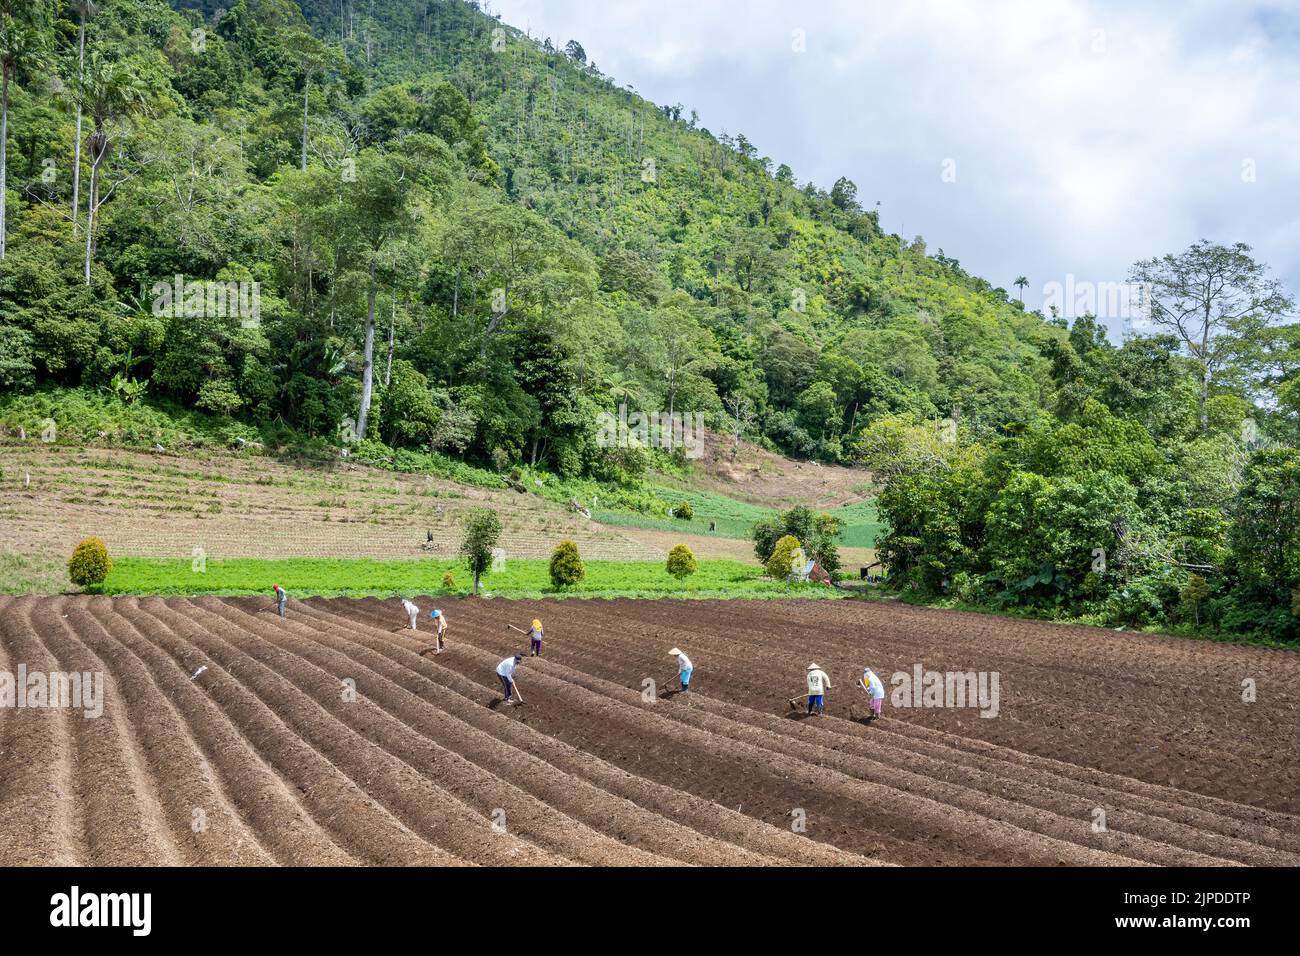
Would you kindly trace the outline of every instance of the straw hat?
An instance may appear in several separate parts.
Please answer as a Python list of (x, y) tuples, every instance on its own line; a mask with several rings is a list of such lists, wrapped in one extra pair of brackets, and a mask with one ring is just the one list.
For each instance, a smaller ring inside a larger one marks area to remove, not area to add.
[(678, 656), (682, 654), (681, 650), (677, 648), (674, 648), (669, 651), (670, 656)]
[(819, 664), (813, 663), (808, 666), (807, 670), (810, 671), (816, 670), (820, 670)]

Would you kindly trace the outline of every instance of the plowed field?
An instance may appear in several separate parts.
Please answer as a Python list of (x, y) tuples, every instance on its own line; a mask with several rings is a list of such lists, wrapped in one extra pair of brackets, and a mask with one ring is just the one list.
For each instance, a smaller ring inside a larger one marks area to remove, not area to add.
[[(430, 637), (405, 631), (396, 600), (294, 600), (283, 622), (259, 599), (0, 598), (0, 672), (103, 672), (103, 716), (86, 719), (80, 709), (0, 707), (0, 864), (869, 865), (1300, 864), (1300, 654), (858, 602), (448, 602), (448, 650), (420, 656)], [(882, 721), (862, 723), (864, 696), (849, 685), (867, 664), (885, 679), (915, 669), (997, 673), (1000, 693), (996, 718), (971, 707), (899, 707), (887, 698)], [(504, 624), (524, 625), (536, 615), (547, 624), (545, 657), (523, 661), (516, 675), (527, 704), (504, 708), (494, 665), (524, 642)], [(786, 698), (803, 692), (804, 669), (815, 659), (834, 681), (824, 720), (791, 711)], [(697, 669), (690, 696), (667, 691), (673, 644), (687, 650)]]

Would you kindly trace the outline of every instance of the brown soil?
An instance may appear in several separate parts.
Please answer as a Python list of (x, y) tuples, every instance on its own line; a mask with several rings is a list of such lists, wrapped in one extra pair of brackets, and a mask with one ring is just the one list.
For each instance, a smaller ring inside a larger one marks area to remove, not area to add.
[[(795, 865), (1300, 864), (1300, 654), (861, 602), (444, 601), (451, 626), (447, 651), (420, 657), (428, 638), (405, 631), (399, 605), (378, 599), (292, 601), (287, 621), (267, 613), (260, 599), (78, 598), (0, 598), (0, 670), (90, 670), (104, 673), (106, 704), (98, 720), (68, 710), (0, 709), (0, 864), (64, 864)], [(851, 679), (869, 665), (885, 680), (920, 663), (927, 669), (998, 672), (1000, 715), (984, 720), (975, 709), (896, 707), (887, 699), (883, 720), (867, 725)], [(503, 708), (494, 667), (523, 640), (504, 626), (536, 617), (547, 624), (545, 657), (525, 659), (517, 674), (526, 705)], [(787, 706), (814, 658), (834, 681), (826, 719), (807, 718)], [(674, 643), (692, 655), (697, 674), (689, 697), (667, 691)], [(1246, 679), (1255, 682), (1257, 701), (1241, 701)]]

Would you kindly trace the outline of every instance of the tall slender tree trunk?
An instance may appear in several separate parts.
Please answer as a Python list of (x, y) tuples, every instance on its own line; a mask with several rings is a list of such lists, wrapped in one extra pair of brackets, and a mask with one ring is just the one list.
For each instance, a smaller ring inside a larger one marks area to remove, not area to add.
[(391, 375), (394, 351), (395, 335), (395, 325), (396, 299), (394, 297), (390, 319), (390, 329), (388, 343), (387, 361), (384, 382), (386, 388), (388, 388), (391, 382)]
[(91, 282), (91, 265), (95, 251), (94, 242), (94, 236), (95, 218), (97, 210), (98, 171), (107, 147), (105, 140), (102, 145), (92, 157), (91, 175), (87, 198), (86, 240), (85, 244), (84, 277), (85, 284), (89, 286)]
[(7, 178), (7, 126), (9, 99), (10, 75), (6, 69), (0, 82), (0, 143), (0, 261), (4, 260), (6, 252), (6, 200)]
[(303, 124), (302, 133), (301, 156), (301, 170), (305, 172), (307, 168), (308, 152), (308, 127), (309, 103), (310, 73), (305, 75), (304, 88)]
[(375, 325), (376, 284), (375, 279), (377, 251), (373, 250), (369, 272), (370, 279), (367, 300), (367, 324), (364, 345), (362, 392), (356, 431), (358, 439), (365, 439), (373, 389), (373, 369)]
[(74, 158), (72, 180), (72, 224), (74, 238), (78, 230), (80, 187), (81, 152), (82, 142), (83, 112), (81, 100), (81, 86), (84, 79), (84, 60), (86, 20), (84, 12), (80, 21), (79, 39), (78, 84), (75, 129)]
[(1211, 321), (1211, 303), (1207, 300), (1204, 307), (1204, 321), (1201, 345), (1202, 377), (1199, 398), (1199, 423), (1201, 432), (1205, 433), (1208, 429), (1208, 419), (1207, 410), (1208, 392), (1211, 374), (1208, 356), (1208, 341), (1210, 337)]

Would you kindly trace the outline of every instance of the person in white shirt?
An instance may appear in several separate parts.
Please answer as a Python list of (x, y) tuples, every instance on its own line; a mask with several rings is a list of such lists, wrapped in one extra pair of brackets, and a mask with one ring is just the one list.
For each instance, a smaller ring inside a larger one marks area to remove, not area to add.
[(807, 674), (808, 700), (808, 714), (816, 713), (819, 717), (824, 717), (825, 709), (825, 691), (830, 689), (831, 685), (828, 675), (815, 663), (808, 665)]
[(858, 685), (868, 694), (871, 712), (867, 718), (868, 722), (878, 719), (881, 715), (885, 691), (882, 681), (874, 672), (866, 668)]
[(401, 602), (404, 609), (408, 616), (410, 630), (417, 630), (417, 624), (419, 609), (409, 598), (402, 597)]
[(689, 693), (689, 685), (693, 671), (693, 664), (687, 655), (677, 648), (673, 648), (669, 653), (677, 659), (679, 671), (678, 676), (681, 686), (681, 693)]
[[(521, 655), (504, 658), (495, 669), (502, 683), (504, 698), (504, 704), (508, 706), (513, 704), (512, 698), (517, 690), (514, 680), (513, 675), (517, 666), (523, 659)], [(520, 701), (522, 704), (522, 698), (520, 694)]]

